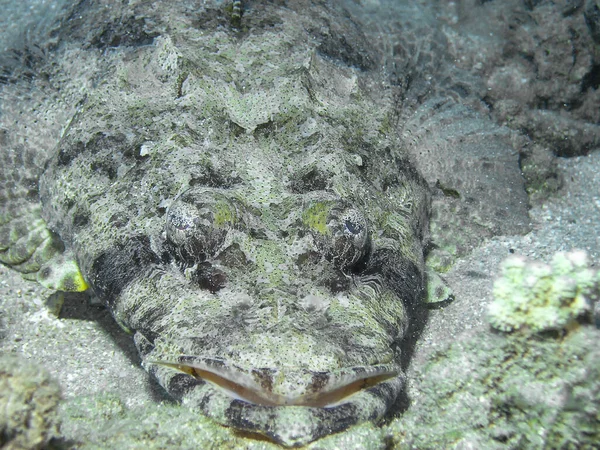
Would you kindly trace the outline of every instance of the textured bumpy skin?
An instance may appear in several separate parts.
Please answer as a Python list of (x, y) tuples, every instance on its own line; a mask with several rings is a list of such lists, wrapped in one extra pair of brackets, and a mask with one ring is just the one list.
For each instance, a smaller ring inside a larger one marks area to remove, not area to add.
[[(373, 94), (370, 79), (340, 59), (316, 51), (328, 39), (348, 39), (354, 47), (364, 42), (352, 23), (323, 6), (306, 4), (307, 12), (258, 4), (245, 17), (246, 32), (208, 23), (187, 26), (155, 39), (154, 45), (133, 49), (113, 66), (115, 75), (91, 94), (63, 136), (41, 179), (40, 188), (45, 218), (77, 256), (81, 272), (123, 326), (131, 331), (147, 368), (170, 393), (222, 423), (266, 435), (286, 445), (298, 445), (364, 420), (380, 418), (393, 402), (403, 385), (397, 348), (407, 326), (406, 305), (423, 295), (423, 246), (428, 226), (428, 189), (394, 138), (381, 131), (390, 106)], [(326, 36), (315, 36), (309, 31), (336, 19)], [(368, 63), (369, 54), (348, 47)], [(345, 388), (359, 392), (345, 398)]]
[[(125, 329), (132, 332), (145, 367), (171, 395), (223, 424), (264, 435), (284, 445), (298, 446), (362, 421), (379, 419), (388, 411), (404, 385), (399, 344), (407, 331), (410, 306), (424, 296), (425, 277), (423, 248), (428, 243), (430, 188), (437, 180), (419, 175), (409, 155), (443, 159), (442, 149), (431, 136), (417, 137), (419, 117), (440, 128), (435, 136), (444, 136), (444, 125), (457, 123), (464, 109), (435, 107), (427, 102), (428, 85), (391, 79), (379, 69), (388, 64), (345, 11), (324, 2), (297, 1), (281, 5), (277, 2), (246, 2), (242, 17), (222, 2), (145, 2), (126, 7), (104, 2), (82, 2), (60, 28), (66, 39), (56, 51), (63, 66), (77, 56), (87, 70), (68, 68), (76, 81), (59, 83), (73, 108), (55, 106), (65, 120), (52, 123), (58, 146), (23, 145), (37, 155), (34, 161), (17, 160), (19, 134), (11, 138), (8, 165), (19, 175), (34, 167), (33, 190), (4, 195), (2, 207), (2, 261), (54, 287), (77, 290), (89, 285)], [(463, 127), (451, 132), (475, 137), (455, 140), (456, 152), (462, 158), (487, 140), (497, 144), (497, 135)], [(503, 161), (516, 187), (506, 203), (525, 203), (517, 167)], [(43, 247), (31, 238), (31, 221), (19, 226), (19, 214), (39, 220), (39, 233), (52, 244)], [(428, 59), (409, 63), (402, 76), (434, 65)], [(9, 258), (20, 238), (32, 249), (14, 260)], [(23, 187), (3, 169), (2, 182)], [(407, 121), (403, 143), (398, 121)], [(504, 219), (491, 218), (491, 228)], [(31, 259), (44, 249), (43, 258)], [(14, 127), (4, 119), (3, 128)]]

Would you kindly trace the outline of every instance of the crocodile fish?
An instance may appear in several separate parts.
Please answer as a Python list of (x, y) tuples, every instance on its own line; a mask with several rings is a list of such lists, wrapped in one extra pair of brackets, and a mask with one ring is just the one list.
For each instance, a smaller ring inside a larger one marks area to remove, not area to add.
[[(81, 2), (60, 25), (59, 38), (48, 48), (38, 50), (36, 76), (28, 76), (25, 68), (3, 81), (0, 259), (29, 278), (55, 290), (90, 291), (104, 302), (118, 323), (132, 335), (144, 366), (170, 395), (224, 425), (259, 434), (286, 446), (302, 445), (360, 422), (380, 420), (391, 408), (405, 384), (400, 346), (408, 328), (411, 307), (425, 296), (424, 249), (429, 240), (430, 184), (419, 174), (397, 129), (397, 102), (379, 66), (380, 56), (348, 13), (333, 2), (289, 2), (146, 2), (109, 8), (102, 2)], [(38, 115), (25, 126), (10, 92), (32, 85), (28, 97)]]

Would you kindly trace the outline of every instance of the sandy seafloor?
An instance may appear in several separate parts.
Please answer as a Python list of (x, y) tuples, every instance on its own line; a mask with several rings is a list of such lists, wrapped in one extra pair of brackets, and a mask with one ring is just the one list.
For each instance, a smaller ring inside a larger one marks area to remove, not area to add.
[[(124, 406), (140, 417), (159, 402), (169, 402), (162, 390), (142, 368), (131, 338), (118, 327), (105, 309), (92, 305), (84, 295), (68, 296), (58, 319), (44, 306), (51, 293), (31, 282), (23, 281), (19, 275), (4, 267), (0, 267), (0, 352), (19, 355), (42, 366), (56, 378), (61, 386), (65, 405), (82, 398), (119, 398)], [(487, 306), (492, 299), (492, 284), (498, 274), (500, 262), (514, 252), (547, 263), (555, 252), (581, 248), (587, 252), (590, 260), (596, 268), (600, 259), (600, 148), (586, 156), (567, 159), (559, 157), (559, 167), (565, 183), (557, 195), (530, 210), (532, 231), (524, 236), (504, 236), (489, 240), (457, 263), (445, 277), (455, 294), (456, 300), (445, 308), (431, 311), (428, 323), (416, 347), (408, 373), (408, 393), (413, 403), (419, 402), (419, 385), (411, 374), (419, 371), (430, 354), (453, 341), (468, 338), (489, 327), (486, 315)], [(36, 23), (36, 14), (46, 16), (56, 10), (54, 2), (15, 2), (1, 0), (0, 9), (7, 12), (4, 18), (10, 26), (1, 27), (0, 44), (8, 43), (17, 36), (19, 30)], [(101, 414), (92, 421), (73, 422), (71, 413), (61, 426), (65, 439), (74, 443), (107, 426)], [(119, 433), (127, 434), (127, 429), (118, 429)]]

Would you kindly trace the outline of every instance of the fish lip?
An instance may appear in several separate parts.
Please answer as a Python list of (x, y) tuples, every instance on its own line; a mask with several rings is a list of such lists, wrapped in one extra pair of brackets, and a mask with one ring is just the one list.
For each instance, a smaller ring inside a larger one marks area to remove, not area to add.
[[(272, 407), (295, 406), (303, 406), (321, 408), (331, 408), (348, 402), (354, 394), (370, 388), (382, 382), (399, 376), (402, 372), (397, 364), (381, 364), (341, 368), (333, 371), (313, 371), (303, 368), (281, 370), (268, 368), (244, 368), (220, 358), (183, 355), (175, 361), (156, 360), (148, 362), (161, 366), (166, 366), (207, 382), (233, 399), (256, 405)], [(285, 395), (274, 390), (274, 378), (294, 371), (311, 380), (294, 393)]]
[(381, 382), (372, 387), (359, 391), (350, 397), (347, 402), (325, 407), (293, 406), (266, 406), (254, 404), (238, 399), (233, 399), (223, 392), (208, 383), (203, 383), (188, 391), (181, 399), (185, 406), (194, 410), (199, 409), (206, 415), (222, 425), (241, 431), (251, 433), (248, 437), (252, 438), (254, 432), (284, 447), (296, 447), (303, 446), (329, 435), (341, 432), (357, 424), (369, 421), (377, 421), (389, 413), (405, 385), (406, 378), (401, 371), (397, 376)]

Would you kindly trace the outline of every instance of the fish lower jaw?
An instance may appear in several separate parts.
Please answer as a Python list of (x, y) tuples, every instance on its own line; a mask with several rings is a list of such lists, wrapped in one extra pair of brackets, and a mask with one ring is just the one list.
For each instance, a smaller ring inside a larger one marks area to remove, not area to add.
[(396, 376), (377, 383), (354, 393), (340, 402), (326, 406), (280, 405), (270, 406), (253, 403), (228, 395), (223, 389), (211, 383), (200, 384), (185, 394), (182, 400), (184, 405), (211, 418), (220, 424), (247, 433), (246, 438), (259, 435), (286, 447), (295, 447), (302, 446), (330, 434), (341, 432), (354, 425), (368, 421), (376, 421), (384, 416), (395, 402), (404, 385), (405, 379), (401, 373)]

